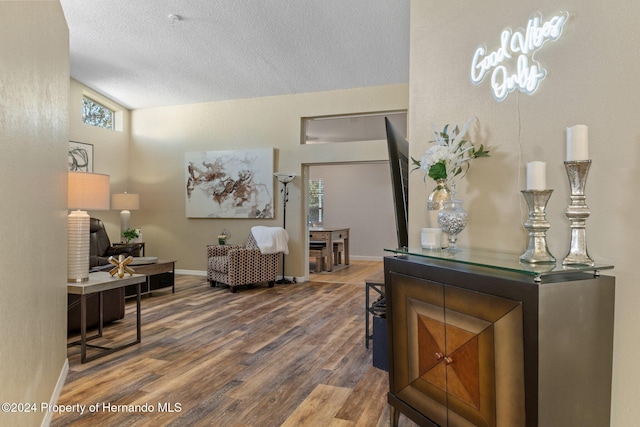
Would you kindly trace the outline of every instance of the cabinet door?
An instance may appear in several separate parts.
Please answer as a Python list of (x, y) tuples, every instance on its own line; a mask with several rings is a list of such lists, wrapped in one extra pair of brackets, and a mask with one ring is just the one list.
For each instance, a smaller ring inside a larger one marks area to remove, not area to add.
[(392, 273), (391, 300), (392, 343), (393, 361), (391, 392), (438, 424), (444, 426), (513, 426), (524, 425), (524, 392), (522, 338), (522, 306), (520, 302), (413, 277)]
[(389, 343), (392, 350), (390, 361), (390, 392), (441, 426), (447, 424), (446, 367), (443, 360), (446, 352), (444, 311), (444, 287), (440, 284), (392, 273), (391, 290), (391, 299), (387, 288), (387, 320), (391, 326), (391, 339)]

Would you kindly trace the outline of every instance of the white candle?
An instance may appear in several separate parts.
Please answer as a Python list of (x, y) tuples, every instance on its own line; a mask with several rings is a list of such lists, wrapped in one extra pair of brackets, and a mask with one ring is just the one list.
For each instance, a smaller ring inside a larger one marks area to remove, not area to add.
[(546, 190), (546, 163), (541, 161), (533, 161), (526, 164), (526, 190)]
[(421, 244), (422, 248), (429, 249), (439, 249), (441, 246), (441, 240), (442, 230), (439, 228), (421, 228)]
[(566, 129), (566, 161), (572, 161), (589, 160), (588, 145), (588, 127), (585, 125), (575, 125)]

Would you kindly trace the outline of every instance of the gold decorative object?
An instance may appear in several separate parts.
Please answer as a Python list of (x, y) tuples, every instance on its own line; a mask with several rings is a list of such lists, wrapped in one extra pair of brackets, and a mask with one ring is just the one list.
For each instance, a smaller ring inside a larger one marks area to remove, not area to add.
[(110, 269), (110, 275), (113, 276), (117, 273), (119, 278), (123, 278), (125, 273), (130, 273), (128, 274), (133, 275), (135, 271), (131, 268), (126, 266), (133, 261), (133, 257), (131, 255), (124, 259), (124, 255), (120, 254), (117, 261), (113, 256), (109, 257), (108, 261), (115, 266), (111, 271)]
[(438, 227), (438, 213), (444, 206), (445, 202), (451, 199), (451, 191), (447, 183), (446, 179), (438, 179), (436, 182), (436, 186), (433, 191), (429, 194), (427, 202), (428, 226), (433, 228)]

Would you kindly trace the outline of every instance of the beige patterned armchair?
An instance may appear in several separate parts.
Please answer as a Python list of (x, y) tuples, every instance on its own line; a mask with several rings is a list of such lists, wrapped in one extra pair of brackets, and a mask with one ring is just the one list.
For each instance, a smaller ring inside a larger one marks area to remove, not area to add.
[(207, 278), (211, 286), (221, 283), (230, 286), (230, 290), (235, 293), (240, 285), (254, 284), (268, 282), (268, 287), (273, 287), (276, 280), (280, 253), (262, 254), (251, 232), (245, 245), (207, 245), (208, 269)]

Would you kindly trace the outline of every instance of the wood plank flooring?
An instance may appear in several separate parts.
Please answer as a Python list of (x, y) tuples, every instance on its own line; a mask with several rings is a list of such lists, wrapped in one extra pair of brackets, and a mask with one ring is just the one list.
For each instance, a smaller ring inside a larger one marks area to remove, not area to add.
[[(70, 370), (58, 405), (86, 405), (85, 414), (74, 411), (54, 416), (51, 426), (324, 426), (389, 426), (389, 415), (386, 400), (388, 385), (387, 373), (372, 366), (372, 350), (364, 346), (364, 279), (383, 267), (381, 262), (353, 261), (349, 267), (330, 273), (313, 274), (308, 283), (242, 288), (235, 294), (224, 288), (211, 288), (203, 276), (176, 276), (176, 292), (158, 291), (142, 300), (142, 343), (86, 364), (79, 364), (79, 347), (68, 348)], [(107, 345), (114, 341), (131, 340), (135, 333), (135, 302), (128, 301), (126, 318), (106, 327), (104, 337), (96, 341)], [(401, 415), (400, 426), (414, 426), (411, 421)]]

